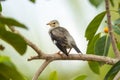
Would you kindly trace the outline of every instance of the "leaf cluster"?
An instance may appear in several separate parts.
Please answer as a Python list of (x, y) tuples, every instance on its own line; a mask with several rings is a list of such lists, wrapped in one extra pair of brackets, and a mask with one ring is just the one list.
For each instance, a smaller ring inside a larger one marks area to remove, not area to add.
[[(94, 17), (94, 18), (90, 23), (87, 28), (85, 34), (85, 36), (88, 41), (87, 49), (86, 53), (89, 54), (91, 54), (103, 56), (109, 56), (110, 52), (109, 54), (109, 49), (111, 45), (111, 41), (109, 33), (108, 35), (109, 31), (108, 29), (108, 33), (102, 32), (99, 32), (98, 30), (100, 26), (100, 25), (104, 19), (105, 15), (106, 15), (106, 11), (105, 11), (101, 13)], [(120, 51), (120, 40), (119, 42), (120, 36), (119, 38), (120, 32), (120, 18), (117, 18), (117, 19), (113, 21), (112, 27), (116, 42), (117, 47)], [(104, 79), (105, 80), (113, 80), (113, 79), (117, 73), (118, 73), (120, 69), (119, 64), (120, 66), (120, 62), (118, 61), (110, 70), (106, 75)], [(104, 65), (103, 63), (99, 62), (88, 61), (89, 66), (92, 71), (97, 74), (100, 74), (100, 67)], [(97, 0), (89, 0), (92, 5), (96, 7), (98, 7), (102, 2), (102, 1), (100, 2)], [(120, 6), (118, 6), (118, 10), (114, 11), (111, 10), (111, 12), (117, 12), (115, 13), (120, 14), (119, 9), (120, 11)], [(110, 0), (110, 2), (113, 8), (115, 6), (114, 3), (114, 1), (112, 0)], [(97, 3), (95, 2), (97, 1)], [(109, 27), (108, 25), (107, 27)]]
[[(2, 40), (10, 45), (21, 55), (25, 54), (25, 53), (27, 49), (27, 44), (25, 40), (24, 41), (23, 37), (18, 34), (14, 33), (11, 29), (12, 28), (17, 27), (25, 29), (27, 29), (27, 27), (25, 25), (18, 21), (12, 18), (6, 17), (1, 15), (1, 14), (0, 12), (0, 38)], [(27, 80), (17, 69), (13, 63), (10, 59), (9, 57), (0, 55), (0, 79), (3, 80)], [(0, 51), (3, 51), (5, 48), (5, 46), (1, 44), (0, 45)], [(0, 11), (1, 13), (2, 12), (2, 6), (0, 3)]]

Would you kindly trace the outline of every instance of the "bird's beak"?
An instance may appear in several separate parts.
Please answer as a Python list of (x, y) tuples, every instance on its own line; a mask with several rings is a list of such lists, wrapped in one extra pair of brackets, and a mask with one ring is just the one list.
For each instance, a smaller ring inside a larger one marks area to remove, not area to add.
[(50, 25), (50, 23), (45, 24), (48, 25)]

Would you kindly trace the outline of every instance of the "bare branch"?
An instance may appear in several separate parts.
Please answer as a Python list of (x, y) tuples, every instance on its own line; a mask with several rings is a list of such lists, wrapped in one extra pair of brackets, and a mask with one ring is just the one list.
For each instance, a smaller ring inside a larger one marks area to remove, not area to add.
[(76, 60), (91, 61), (97, 61), (104, 62), (104, 63), (113, 65), (114, 64), (118, 61), (118, 59), (114, 59), (109, 57), (101, 56), (93, 55), (89, 55), (83, 54), (85, 55), (81, 54), (69, 54), (69, 56), (67, 56), (64, 54), (59, 54), (61, 55), (54, 53), (56, 54), (45, 54), (41, 56), (34, 56), (29, 58), (28, 61), (40, 59), (45, 59), (46, 60), (37, 71), (34, 75), (33, 79), (31, 80), (37, 80), (39, 76), (41, 73), (51, 61), (60, 60)]
[(120, 54), (119, 50), (118, 50), (116, 45), (114, 36), (112, 32), (112, 30), (111, 17), (109, 7), (109, 0), (105, 0), (105, 4), (107, 13), (107, 18), (109, 31), (110, 36), (112, 44), (112, 45), (116, 58), (120, 58)]
[(41, 56), (44, 54), (36, 45), (29, 40), (23, 36), (22, 36), (23, 35), (18, 32), (20, 31), (17, 31), (14, 27), (10, 26), (10, 28), (13, 32), (18, 34), (22, 37), (24, 37), (23, 38), (30, 47), (35, 50), (38, 55)]
[(43, 71), (52, 60), (48, 59), (50, 60), (46, 60), (40, 67), (34, 75), (32, 80), (37, 80), (42, 71)]
[(101, 56), (94, 55), (86, 54), (82, 55), (84, 54), (69, 54), (69, 56), (67, 56), (63, 54), (60, 55), (56, 54), (46, 54), (42, 56), (34, 56), (28, 59), (28, 61), (40, 59), (46, 59), (59, 60), (77, 60), (90, 61), (96, 61), (103, 62), (107, 64), (111, 64), (112, 65), (116, 63), (119, 59), (114, 59), (109, 57)]

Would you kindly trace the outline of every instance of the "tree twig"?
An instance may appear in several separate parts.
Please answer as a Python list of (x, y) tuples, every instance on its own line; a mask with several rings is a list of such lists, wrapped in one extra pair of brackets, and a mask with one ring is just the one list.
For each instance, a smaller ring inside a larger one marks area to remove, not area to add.
[(69, 56), (67, 56), (63, 54), (59, 55), (55, 54), (45, 54), (45, 55), (38, 57), (40, 56), (34, 56), (29, 58), (28, 61), (40, 59), (47, 59), (60, 60), (77, 60), (90, 61), (96, 61), (103, 62), (107, 64), (111, 64), (112, 65), (116, 63), (119, 59), (115, 59), (108, 57), (102, 56), (92, 55), (88, 54), (90, 55), (86, 54), (82, 55), (83, 54), (69, 54)]
[(51, 61), (60, 60), (76, 60), (91, 61), (96, 61), (103, 62), (107, 64), (114, 65), (118, 60), (119, 62), (119, 59), (115, 59), (108, 57), (102, 56), (92, 55), (88, 54), (90, 55), (86, 54), (88, 55), (84, 54), (85, 55), (81, 54), (69, 54), (69, 56), (67, 56), (63, 54), (59, 55), (55, 53), (53, 54), (45, 54), (41, 56), (34, 56), (29, 58), (28, 61), (42, 59), (46, 60), (37, 71), (34, 75), (32, 80), (38, 80), (38, 78), (41, 73), (47, 66)]
[(106, 11), (107, 13), (107, 18), (109, 31), (110, 36), (113, 49), (114, 53), (115, 53), (115, 57), (118, 58), (120, 58), (120, 54), (119, 50), (118, 50), (116, 45), (114, 36), (112, 30), (111, 17), (109, 7), (109, 0), (105, 0)]
[(22, 35), (23, 34), (18, 33), (20, 32), (16, 30), (13, 26), (9, 26), (9, 28), (10, 28), (12, 32), (19, 34), (22, 38), (23, 37), (23, 38), (30, 47), (35, 50), (38, 55), (41, 56), (44, 54), (36, 45), (29, 40), (23, 36)]
[(52, 60), (53, 59), (48, 59), (50, 60), (45, 60), (45, 61), (36, 72), (34, 75), (32, 80), (37, 80), (42, 71), (43, 71)]

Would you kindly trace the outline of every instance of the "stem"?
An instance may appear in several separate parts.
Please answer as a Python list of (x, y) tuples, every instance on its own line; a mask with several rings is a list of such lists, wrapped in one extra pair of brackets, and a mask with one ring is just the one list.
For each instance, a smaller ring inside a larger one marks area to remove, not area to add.
[(42, 72), (47, 66), (51, 61), (52, 60), (46, 60), (40, 67), (35, 74), (36, 75), (34, 75), (32, 80), (38, 80), (39, 75), (42, 73)]
[(84, 54), (69, 54), (69, 56), (67, 56), (63, 54), (59, 55), (53, 54), (45, 54), (42, 56), (34, 56), (28, 59), (28, 61), (42, 59), (52, 59), (53, 61), (58, 60), (78, 60), (89, 61), (93, 61), (104, 62), (104, 63), (113, 65), (120, 59), (115, 59), (108, 57), (102, 56), (92, 55), (88, 54), (90, 55), (86, 54), (82, 55)]
[(105, 0), (105, 3), (107, 15), (107, 19), (108, 23), (109, 33), (111, 40), (112, 45), (114, 53), (116, 58), (120, 58), (120, 54), (119, 50), (118, 50), (116, 45), (114, 36), (112, 32), (112, 30), (111, 17), (109, 7), (109, 0)]
[(16, 30), (13, 26), (9, 26), (9, 27), (11, 30), (13, 32), (20, 35), (33, 50), (37, 52), (36, 53), (40, 56), (42, 56), (44, 54), (36, 45), (26, 38), (21, 34), (19, 33), (20, 32)]

